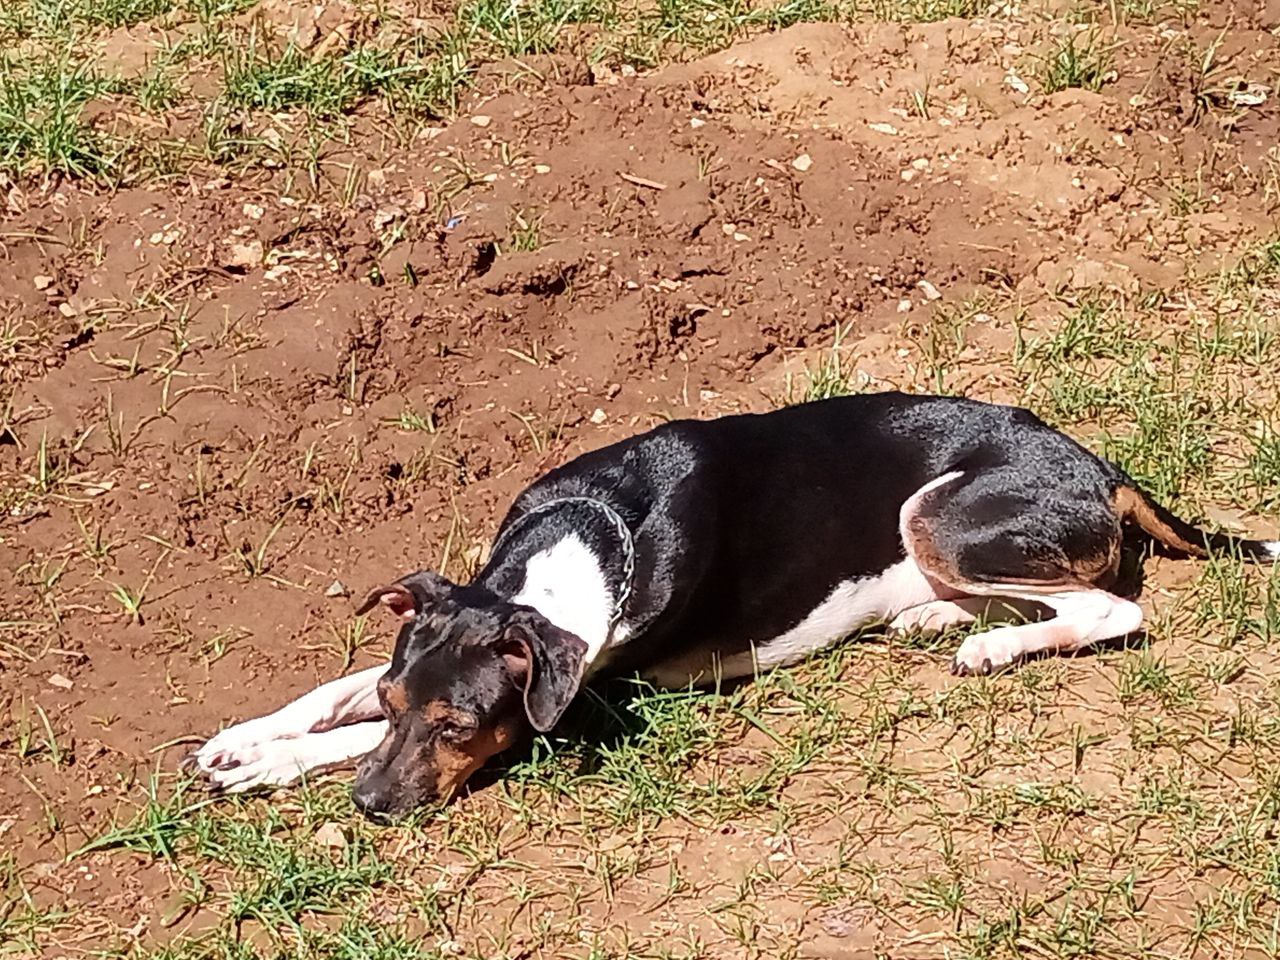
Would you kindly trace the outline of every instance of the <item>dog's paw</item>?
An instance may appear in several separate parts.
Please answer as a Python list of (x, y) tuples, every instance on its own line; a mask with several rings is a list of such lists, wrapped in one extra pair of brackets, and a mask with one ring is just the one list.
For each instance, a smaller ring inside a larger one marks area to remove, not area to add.
[(902, 611), (886, 625), (887, 632), (894, 636), (899, 636), (920, 633), (930, 634), (939, 633), (955, 626), (969, 624), (975, 620), (974, 615), (958, 605), (947, 601), (935, 601)]
[(240, 793), (259, 787), (283, 786), (299, 780), (311, 765), (304, 751), (298, 749), (298, 741), (275, 740), (257, 744), (233, 756), (224, 755), (221, 765), (199, 768), (211, 790), (223, 793)]
[(951, 673), (958, 675), (988, 675), (1004, 669), (1016, 663), (1025, 654), (1024, 646), (1013, 629), (1003, 628), (972, 635), (963, 641), (952, 662)]
[(213, 736), (185, 759), (183, 766), (207, 776), (255, 762), (263, 756), (264, 749), (276, 740), (271, 730), (260, 720), (251, 720), (230, 727)]

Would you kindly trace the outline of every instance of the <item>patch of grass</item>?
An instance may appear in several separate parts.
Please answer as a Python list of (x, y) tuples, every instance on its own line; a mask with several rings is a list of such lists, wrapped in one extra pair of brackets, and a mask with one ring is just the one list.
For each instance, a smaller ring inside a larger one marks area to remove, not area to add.
[[(631, 8), (610, 0), (535, 0), (523, 4), (498, 0), (466, 0), (440, 29), (411, 31), (387, 45), (375, 38), (340, 56), (315, 56), (292, 45), (277, 47), (256, 34), (239, 35), (230, 20), (253, 4), (250, 0), (27, 0), (0, 11), (0, 37), (38, 37), (73, 48), (82, 62), (91, 59), (80, 30), (122, 27), (180, 10), (194, 17), (201, 28), (168, 52), (130, 90), (142, 111), (162, 114), (191, 96), (175, 63), (182, 60), (185, 70), (207, 70), (209, 57), (221, 61), (221, 94), (202, 103), (204, 136), (188, 142), (124, 142), (80, 120), (85, 104), (108, 92), (127, 92), (81, 64), (63, 63), (54, 70), (48, 61), (3, 70), (0, 105), (0, 171), (15, 176), (56, 174), (107, 179), (129, 176), (169, 176), (203, 162), (235, 168), (282, 168), (318, 187), (329, 155), (349, 147), (351, 113), (373, 100), (397, 121), (391, 129), (404, 141), (416, 133), (423, 120), (455, 112), (459, 95), (480, 63), (566, 50), (597, 59), (652, 65), (725, 47), (740, 37), (805, 21), (834, 21), (859, 17), (919, 21), (971, 15), (979, 9), (974, 0), (898, 0), (861, 6), (838, 0), (791, 0), (763, 5), (744, 0), (660, 0), (655, 8)], [(252, 110), (274, 114), (270, 131), (243, 116)], [(301, 124), (279, 115), (300, 113)]]
[(232, 46), (224, 56), (225, 85), (224, 100), (235, 107), (273, 111), (302, 108), (319, 117), (336, 117), (352, 106), (364, 92), (358, 74), (346, 68), (344, 61), (336, 58), (313, 58), (292, 44), (277, 52), (262, 45), (256, 35), (252, 35), (244, 46)]
[(36, 955), (46, 935), (66, 922), (73, 915), (65, 909), (44, 907), (38, 904), (30, 885), (24, 878), (13, 856), (7, 853), (0, 855), (0, 956), (7, 956), (7, 951)]
[(1112, 52), (1094, 29), (1068, 33), (1053, 39), (1048, 52), (1037, 60), (1037, 77), (1044, 93), (1049, 94), (1072, 88), (1097, 91), (1109, 80), (1112, 67)]
[[(982, 15), (990, 5), (986, 0), (871, 0), (867, 8), (876, 19), (894, 22), (929, 23), (951, 18), (969, 19)], [(862, 1), (854, 3), (854, 10), (860, 14), (864, 9)]]
[(37, 61), (20, 60), (6, 52), (0, 52), (0, 174), (14, 176), (62, 174), (90, 178), (106, 178), (118, 173), (124, 145), (81, 120), (84, 108), (91, 101), (119, 91), (119, 83), (101, 76), (89, 62), (77, 58), (68, 48)]
[(804, 21), (824, 21), (840, 19), (842, 15), (838, 5), (824, 0), (787, 0), (774, 6), (753, 4), (747, 0), (658, 0), (656, 11), (640, 21), (637, 32), (643, 43), (634, 47), (648, 46), (645, 61), (652, 62), (662, 57), (663, 52), (671, 48), (681, 48), (698, 52), (721, 48), (746, 34), (761, 30), (777, 30)]
[(184, 92), (180, 83), (168, 62), (162, 59), (153, 66), (135, 85), (133, 91), (139, 105), (143, 110), (153, 113), (159, 113), (176, 104), (183, 98)]
[[(713, 824), (775, 805), (780, 785), (818, 760), (831, 745), (851, 735), (848, 717), (835, 705), (842, 648), (834, 648), (817, 659), (806, 683), (787, 671), (770, 671), (755, 683), (717, 694), (700, 691), (656, 691), (639, 681), (618, 681), (600, 694), (589, 693), (571, 714), (554, 739), (542, 738), (528, 759), (508, 770), (504, 785), (517, 809), (525, 806), (530, 790), (566, 799), (601, 826), (612, 828), (675, 817)], [(763, 753), (754, 752), (751, 764), (717, 764), (716, 753), (749, 736), (769, 745)]]
[(562, 31), (571, 24), (591, 23), (607, 30), (616, 26), (618, 13), (612, 0), (534, 0), (528, 3), (513, 3), (508, 0), (471, 0), (458, 6), (455, 26), (461, 35), (472, 39), (479, 47), (488, 49), (497, 56), (521, 56), (553, 52), (558, 48)]
[(379, 97), (392, 115), (433, 116), (455, 108), (458, 87), (466, 82), (471, 66), (468, 42), (455, 31), (429, 37), (419, 36), (391, 51), (362, 46), (342, 57), (314, 57), (291, 44), (277, 50), (263, 44), (252, 35), (243, 46), (231, 46), (224, 54), (225, 88), (221, 102), (234, 109), (276, 111), (297, 110), (322, 121), (339, 122), (365, 100)]
[(517, 210), (512, 213), (510, 227), (510, 238), (508, 244), (509, 252), (532, 252), (538, 250), (544, 243), (541, 233), (543, 214)]
[(0, 38), (7, 36), (17, 39), (32, 37), (53, 38), (64, 37), (78, 28), (114, 28), (130, 26), (168, 13), (177, 6), (177, 0), (9, 0), (0, 6)]
[[(1214, 316), (1212, 306), (1176, 325), (1161, 320), (1169, 311), (1114, 297), (1087, 294), (1063, 310), (1059, 320), (1035, 336), (1020, 335), (1013, 357), (1025, 382), (1024, 401), (1055, 425), (1087, 425), (1097, 438), (1094, 449), (1120, 464), (1157, 497), (1194, 496), (1212, 486), (1242, 498), (1251, 492), (1259, 505), (1276, 494), (1270, 476), (1267, 421), (1243, 384), (1254, 378), (1266, 379), (1268, 370), (1280, 360), (1280, 347), (1263, 314), (1238, 308), (1230, 319)], [(1224, 433), (1235, 431), (1239, 459), (1218, 455)], [(1211, 284), (1231, 286), (1228, 278), (1218, 277)], [(1233, 269), (1262, 269), (1258, 264)]]
[(324, 845), (310, 839), (321, 825), (351, 811), (345, 800), (336, 804), (316, 794), (290, 817), (270, 805), (253, 821), (239, 817), (236, 804), (210, 798), (192, 799), (188, 786), (180, 784), (167, 793), (153, 777), (143, 804), (131, 821), (115, 827), (73, 854), (81, 858), (97, 851), (122, 849), (144, 854), (195, 872), (195, 877), (218, 863), (232, 871), (232, 885), (221, 893), (208, 881), (196, 884), (201, 897), (210, 897), (219, 909), (226, 929), (236, 929), (248, 920), (256, 921), (279, 942), (289, 942), (303, 934), (302, 919), (319, 915), (359, 916), (359, 910), (392, 875), (391, 867), (362, 833), (336, 831)]
[(860, 392), (855, 372), (850, 369), (847, 355), (842, 343), (846, 331), (837, 325), (831, 347), (824, 352), (816, 365), (812, 367), (806, 365), (803, 372), (804, 381), (802, 389), (798, 391), (791, 375), (787, 374), (783, 403), (787, 404), (813, 401), (848, 395)]

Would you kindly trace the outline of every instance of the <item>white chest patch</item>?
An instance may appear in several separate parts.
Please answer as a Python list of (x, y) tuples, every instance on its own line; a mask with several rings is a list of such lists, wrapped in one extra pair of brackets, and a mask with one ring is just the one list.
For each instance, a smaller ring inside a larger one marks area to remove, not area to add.
[(606, 645), (614, 602), (598, 559), (576, 534), (571, 533), (551, 547), (531, 556), (527, 563), (523, 585), (511, 601), (536, 609), (556, 626), (576, 635), (588, 645), (586, 657), (587, 670)]
[(724, 680), (751, 676), (759, 671), (795, 663), (843, 638), (861, 627), (892, 618), (902, 611), (936, 599), (938, 595), (913, 560), (905, 559), (875, 576), (842, 582), (798, 623), (780, 635), (756, 646), (754, 650), (725, 657), (714, 663), (708, 662), (707, 652), (697, 652), (665, 662), (646, 672), (646, 677), (659, 686), (677, 688), (693, 683), (705, 684), (717, 678)]

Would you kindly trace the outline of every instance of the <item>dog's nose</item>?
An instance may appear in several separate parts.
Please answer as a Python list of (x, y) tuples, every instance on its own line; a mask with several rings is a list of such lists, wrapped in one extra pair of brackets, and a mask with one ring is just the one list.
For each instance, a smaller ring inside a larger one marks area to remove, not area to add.
[(391, 805), (389, 792), (378, 789), (376, 785), (365, 783), (357, 783), (352, 792), (352, 799), (354, 806), (369, 819), (383, 821), (387, 819)]

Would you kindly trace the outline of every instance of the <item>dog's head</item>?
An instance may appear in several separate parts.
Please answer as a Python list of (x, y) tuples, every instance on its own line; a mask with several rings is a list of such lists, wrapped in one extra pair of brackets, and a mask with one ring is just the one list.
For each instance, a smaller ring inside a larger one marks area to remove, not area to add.
[(382, 818), (402, 816), (421, 804), (449, 798), (491, 757), (517, 742), (529, 729), (547, 732), (558, 720), (579, 688), (587, 646), (579, 637), (558, 628), (533, 609), (508, 602), (481, 588), (456, 585), (436, 573), (418, 572), (370, 593), (358, 610), (362, 614), (381, 604), (403, 620), (390, 667), (377, 689), (390, 728), (384, 740), (359, 766), (352, 800), (366, 815)]

